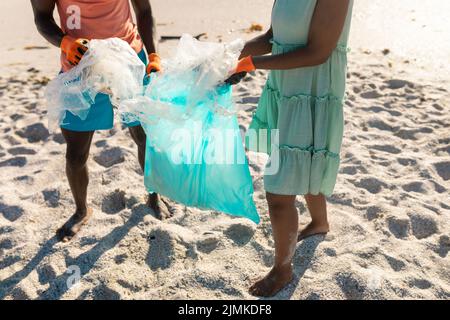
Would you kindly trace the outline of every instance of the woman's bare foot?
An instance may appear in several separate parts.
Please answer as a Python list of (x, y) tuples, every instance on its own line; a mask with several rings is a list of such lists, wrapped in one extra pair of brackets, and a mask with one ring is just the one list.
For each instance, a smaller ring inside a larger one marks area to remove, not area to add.
[(66, 242), (70, 241), (80, 230), (82, 226), (86, 224), (92, 215), (93, 211), (90, 207), (86, 211), (82, 211), (78, 210), (62, 227), (57, 230), (56, 234), (59, 241)]
[[(156, 218), (160, 220), (164, 220), (172, 217), (173, 213), (169, 210), (163, 201), (160, 201), (159, 195), (155, 193), (153, 193), (148, 195), (147, 204), (147, 205), (154, 213)], [(162, 205), (161, 207), (161, 202), (163, 202)]]
[(258, 281), (250, 287), (249, 291), (251, 295), (262, 297), (270, 297), (275, 295), (289, 283), (293, 278), (292, 266), (290, 265), (284, 267), (275, 267), (262, 279)]
[(329, 231), (329, 225), (328, 223), (320, 224), (316, 224), (312, 222), (311, 221), (306, 227), (299, 231), (298, 237), (297, 241), (301, 241), (307, 238), (317, 235), (326, 235)]

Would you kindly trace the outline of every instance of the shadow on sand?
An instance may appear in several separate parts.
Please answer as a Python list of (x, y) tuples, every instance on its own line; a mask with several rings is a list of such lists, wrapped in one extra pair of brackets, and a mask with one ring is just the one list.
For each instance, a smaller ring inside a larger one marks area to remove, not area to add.
[[(108, 234), (96, 243), (94, 247), (75, 258), (66, 258), (66, 267), (78, 266), (81, 278), (91, 270), (102, 255), (115, 246), (123, 239), (131, 229), (139, 224), (143, 219), (145, 215), (150, 214), (150, 209), (142, 204), (131, 209), (131, 214), (125, 224), (115, 228)], [(58, 242), (55, 235), (45, 243), (34, 257), (19, 271), (2, 281), (0, 288), (0, 299), (4, 299), (20, 282), (30, 275), (31, 272), (37, 268), (44, 258), (50, 255), (59, 249), (54, 247)], [(59, 299), (69, 290), (68, 281), (72, 274), (64, 273), (50, 280), (49, 283), (49, 288), (39, 294), (39, 299)]]

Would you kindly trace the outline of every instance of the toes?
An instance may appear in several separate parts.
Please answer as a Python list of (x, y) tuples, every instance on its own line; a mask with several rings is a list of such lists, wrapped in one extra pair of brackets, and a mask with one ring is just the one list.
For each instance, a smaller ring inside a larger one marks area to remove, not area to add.
[(56, 233), (58, 241), (64, 242), (68, 242), (69, 241), (73, 238), (75, 234), (72, 230), (64, 228), (59, 228)]

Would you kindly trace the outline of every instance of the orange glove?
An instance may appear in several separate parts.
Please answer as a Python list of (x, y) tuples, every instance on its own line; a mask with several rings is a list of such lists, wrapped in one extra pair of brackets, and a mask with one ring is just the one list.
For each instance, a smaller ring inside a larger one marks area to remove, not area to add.
[(252, 72), (256, 70), (256, 68), (253, 62), (253, 60), (252, 56), (248, 56), (244, 58), (240, 59), (237, 66), (234, 72), (234, 74), (245, 72)]
[(147, 66), (147, 74), (149, 75), (153, 72), (159, 72), (162, 70), (161, 65), (161, 60), (158, 54), (154, 53), (153, 53), (149, 55), (149, 63)]
[(89, 40), (81, 38), (76, 39), (67, 35), (63, 37), (61, 44), (61, 49), (65, 54), (67, 59), (71, 65), (77, 65), (81, 60), (84, 55), (88, 49), (87, 45), (89, 44)]
[(240, 59), (234, 71), (230, 77), (226, 80), (225, 79), (225, 83), (231, 85), (235, 85), (239, 83), (246, 76), (248, 72), (251, 72), (256, 70), (256, 68), (254, 64), (252, 56), (247, 56), (247, 57)]

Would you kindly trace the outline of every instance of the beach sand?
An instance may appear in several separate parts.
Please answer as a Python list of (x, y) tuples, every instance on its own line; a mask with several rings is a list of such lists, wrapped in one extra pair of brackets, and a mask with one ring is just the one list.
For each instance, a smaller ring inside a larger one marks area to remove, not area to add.
[[(61, 135), (48, 133), (44, 96), (45, 85), (58, 73), (58, 50), (43, 41), (35, 30), (29, 0), (0, 2), (0, 34), (2, 41), (0, 70), (0, 299), (237, 299), (252, 298), (247, 292), (248, 285), (268, 271), (273, 261), (274, 246), (263, 187), (263, 161), (251, 162), (251, 171), (254, 178), (255, 200), (263, 221), (257, 226), (249, 221), (170, 203), (176, 216), (163, 222), (156, 219), (144, 204), (145, 191), (136, 157), (136, 148), (127, 132), (118, 125), (113, 130), (96, 133), (91, 150), (89, 200), (94, 210), (93, 219), (71, 243), (56, 243), (54, 233), (73, 212), (74, 204), (64, 172), (65, 145)], [(449, 41), (442, 41), (449, 26), (445, 15), (450, 5), (445, 1), (380, 1), (359, 0), (355, 2), (345, 114), (346, 122), (340, 173), (334, 195), (329, 198), (329, 214), (332, 231), (325, 237), (313, 237), (298, 244), (294, 260), (295, 280), (273, 299), (450, 299), (450, 293), (450, 156), (450, 92)], [(253, 22), (268, 26), (272, 2), (261, 0), (244, 1), (233, 7), (225, 0), (206, 1), (158, 0), (153, 2), (160, 36), (207, 33), (206, 41), (226, 41), (240, 37), (247, 39), (259, 34), (247, 30)], [(235, 88), (240, 124), (247, 128), (267, 75), (258, 71)], [(310, 221), (304, 200), (299, 197), (297, 203), (301, 225)], [(165, 41), (159, 45), (163, 57), (176, 45), (176, 41)], [(82, 278), (76, 283), (78, 272)]]

